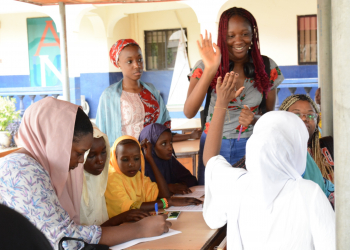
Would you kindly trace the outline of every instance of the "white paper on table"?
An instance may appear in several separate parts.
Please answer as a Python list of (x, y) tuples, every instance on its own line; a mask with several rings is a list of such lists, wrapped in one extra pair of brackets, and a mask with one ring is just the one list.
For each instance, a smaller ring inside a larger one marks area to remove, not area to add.
[(203, 197), (204, 193), (205, 194), (204, 190), (192, 190), (191, 189), (192, 193), (186, 194), (179, 194), (173, 195), (176, 197), (188, 197), (199, 198)]
[(194, 186), (189, 189), (193, 192), (189, 194), (182, 194), (184, 195), (179, 194), (173, 195), (176, 197), (189, 197), (198, 198), (202, 198), (205, 193), (205, 189), (204, 185), (200, 185), (198, 186)]
[(159, 236), (145, 238), (141, 238), (133, 240), (117, 245), (110, 247), (110, 249), (115, 250), (119, 250), (124, 249), (130, 247), (139, 243), (145, 242), (152, 241), (163, 238), (167, 237), (181, 233), (181, 231), (173, 230), (174, 229), (169, 229), (169, 232), (163, 234)]
[(203, 211), (203, 204), (199, 204), (201, 205), (197, 205), (181, 206), (172, 206), (166, 209), (166, 211), (178, 211), (195, 212), (199, 212)]

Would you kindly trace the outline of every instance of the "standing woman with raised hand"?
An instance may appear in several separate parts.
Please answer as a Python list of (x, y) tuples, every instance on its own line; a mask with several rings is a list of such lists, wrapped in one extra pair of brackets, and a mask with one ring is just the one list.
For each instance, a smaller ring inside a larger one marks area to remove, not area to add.
[[(200, 185), (204, 183), (204, 166), (202, 161), (203, 155), (203, 150), (207, 132), (209, 128), (211, 119), (215, 108), (226, 109), (226, 115), (223, 133), (222, 145), (220, 153), (229, 163), (233, 164), (244, 156), (246, 143), (252, 133), (254, 124), (259, 118), (258, 114), (274, 110), (276, 98), (276, 88), (283, 81), (284, 77), (275, 62), (271, 58), (261, 56), (260, 52), (259, 35), (257, 23), (252, 14), (243, 8), (238, 8), (234, 7), (229, 9), (222, 13), (219, 24), (218, 40), (218, 44), (212, 44), (211, 35), (200, 36), (201, 43), (198, 42), (199, 51), (202, 59), (196, 63), (190, 75), (190, 84), (184, 109), (185, 115), (189, 118), (194, 117), (198, 111), (207, 93), (207, 99), (204, 112), (205, 118), (204, 132), (201, 137), (198, 170), (198, 180)], [(244, 87), (243, 91), (238, 91), (239, 95), (229, 103), (228, 107), (215, 107), (217, 96), (215, 88), (217, 79), (219, 76), (223, 77), (231, 71), (235, 72), (237, 78), (236, 87), (237, 90)]]

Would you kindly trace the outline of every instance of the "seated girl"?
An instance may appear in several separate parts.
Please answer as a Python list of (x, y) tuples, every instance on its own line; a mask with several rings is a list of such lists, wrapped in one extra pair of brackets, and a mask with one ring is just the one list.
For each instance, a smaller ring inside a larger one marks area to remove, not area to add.
[[(111, 151), (111, 156), (109, 170), (107, 190), (105, 194), (108, 214), (110, 218), (131, 209), (140, 209), (150, 211), (155, 210), (155, 204), (159, 208), (166, 208), (169, 206), (175, 206), (198, 205), (203, 202), (194, 198), (176, 198), (170, 197), (170, 192), (164, 178), (155, 164), (152, 155), (152, 145), (146, 138), (141, 144), (144, 149), (145, 155), (144, 160), (140, 145), (136, 138), (129, 136), (122, 136), (114, 142)], [(145, 158), (150, 164), (157, 182), (152, 182), (149, 177), (145, 176)]]
[(308, 154), (306, 171), (303, 179), (309, 179), (315, 181), (313, 176), (317, 176), (317, 182), (323, 189), (326, 195), (334, 207), (334, 184), (332, 183), (334, 180), (334, 163), (332, 157), (327, 148), (321, 148), (319, 130), (317, 126), (319, 111), (315, 102), (307, 95), (298, 94), (290, 96), (284, 100), (280, 107), (280, 110), (285, 110), (293, 113), (299, 116), (303, 121), (307, 128), (309, 134), (308, 149)]
[(105, 193), (107, 185), (109, 160), (110, 160), (110, 147), (107, 136), (103, 133), (95, 126), (93, 128), (93, 137), (94, 137), (92, 146), (89, 151), (86, 152), (84, 156), (85, 160), (84, 164), (83, 187), (80, 210), (80, 224), (85, 225), (115, 226), (126, 222), (133, 221), (137, 221), (149, 216), (148, 212), (137, 209), (128, 211), (120, 214), (110, 219), (108, 216), (105, 198)]
[(227, 249), (242, 250), (269, 249), (282, 249), (287, 250), (301, 249), (305, 250), (336, 249), (335, 242), (335, 214), (319, 186), (314, 182), (301, 178), (306, 168), (308, 132), (303, 122), (294, 114), (284, 111), (271, 111), (262, 116), (254, 126), (253, 133), (247, 142), (246, 153), (246, 160), (247, 170), (235, 168), (223, 157), (219, 155), (221, 144), (226, 110), (231, 99), (236, 97), (235, 87), (238, 74), (231, 71), (230, 76), (226, 76), (223, 82), (218, 77), (216, 90), (218, 98), (217, 98), (211, 124), (207, 135), (203, 160), (206, 166), (205, 177), (205, 199), (203, 211), (203, 216), (208, 226), (212, 228), (219, 228), (227, 224)]
[[(334, 174), (333, 169), (334, 165), (331, 153), (324, 154), (321, 149), (319, 138), (319, 131), (317, 126), (317, 120), (319, 112), (317, 106), (311, 98), (305, 95), (298, 94), (287, 97), (282, 103), (279, 110), (285, 110), (297, 114), (303, 121), (309, 133), (308, 148), (306, 168), (303, 178), (309, 180), (311, 180), (319, 185), (333, 206), (334, 208), (334, 184), (332, 183)], [(245, 168), (245, 157), (232, 166), (234, 167), (239, 168)]]
[[(50, 97), (46, 97), (30, 106), (25, 112), (18, 133), (19, 150), (0, 159), (0, 203), (10, 207), (26, 217), (33, 224), (46, 236), (54, 249), (58, 249), (58, 243), (63, 236), (77, 238), (93, 244), (99, 243), (111, 246), (125, 242), (133, 239), (159, 235), (168, 231), (170, 226), (162, 216), (156, 216), (148, 217), (138, 222), (114, 227), (103, 227), (96, 225), (80, 226), (80, 208), (82, 188), (84, 153), (92, 146), (93, 138), (93, 128), (87, 115), (76, 105)], [(69, 249), (76, 247), (69, 244)]]
[[(191, 192), (188, 188), (198, 184), (196, 177), (191, 174), (173, 155), (172, 139), (172, 135), (170, 129), (163, 125), (156, 123), (149, 125), (142, 130), (139, 139), (140, 142), (146, 139), (152, 144), (152, 156), (157, 167), (167, 183), (169, 189), (171, 193), (178, 194), (183, 194)], [(145, 175), (149, 177), (153, 182), (156, 181), (155, 176), (152, 170), (150, 163), (146, 160), (145, 167)]]

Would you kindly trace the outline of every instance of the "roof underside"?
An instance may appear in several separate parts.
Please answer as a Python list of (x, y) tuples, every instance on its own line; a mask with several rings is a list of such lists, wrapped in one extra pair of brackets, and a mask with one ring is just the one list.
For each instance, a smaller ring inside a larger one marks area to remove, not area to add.
[(131, 3), (138, 3), (157, 2), (163, 2), (176, 1), (180, 1), (178, 0), (17, 0), (17, 1), (34, 4), (42, 6), (51, 5), (56, 5), (60, 2), (64, 2), (66, 4), (108, 4), (117, 3), (121, 4), (126, 3), (124, 4)]

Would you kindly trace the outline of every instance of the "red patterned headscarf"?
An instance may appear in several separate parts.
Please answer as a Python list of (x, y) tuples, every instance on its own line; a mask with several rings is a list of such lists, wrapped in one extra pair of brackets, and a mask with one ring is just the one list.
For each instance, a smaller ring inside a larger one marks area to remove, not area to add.
[(119, 56), (121, 52), (127, 45), (134, 44), (140, 47), (137, 42), (132, 39), (120, 39), (111, 47), (109, 55), (110, 55), (110, 59), (113, 64), (118, 68), (120, 67), (117, 64)]

